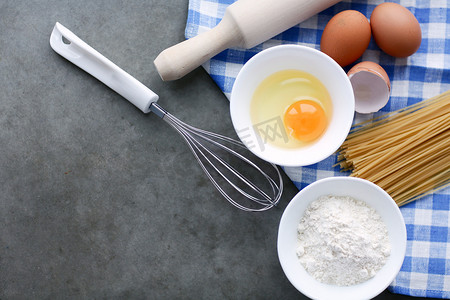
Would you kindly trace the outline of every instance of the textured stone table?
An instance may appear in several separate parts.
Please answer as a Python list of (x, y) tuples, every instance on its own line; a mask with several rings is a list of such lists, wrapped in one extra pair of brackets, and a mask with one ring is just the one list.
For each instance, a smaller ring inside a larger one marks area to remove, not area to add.
[[(285, 192), (279, 207), (265, 213), (251, 214), (238, 211), (219, 195), (206, 178), (182, 140), (172, 128), (154, 116), (145, 115), (118, 95), (58, 55), (50, 48), (49, 37), (56, 21), (60, 22), (107, 57), (160, 95), (160, 104), (179, 118), (201, 128), (235, 137), (228, 111), (228, 101), (206, 73), (200, 68), (176, 82), (162, 82), (153, 65), (153, 60), (160, 51), (184, 39), (188, 0), (118, 1), (15, 1), (3, 0), (0, 4), (0, 182), (0, 299), (298, 299), (304, 298), (286, 279), (279, 264), (276, 249), (278, 223), (284, 208), (298, 190), (286, 179)], [(405, 297), (384, 293), (379, 299), (401, 299)]]

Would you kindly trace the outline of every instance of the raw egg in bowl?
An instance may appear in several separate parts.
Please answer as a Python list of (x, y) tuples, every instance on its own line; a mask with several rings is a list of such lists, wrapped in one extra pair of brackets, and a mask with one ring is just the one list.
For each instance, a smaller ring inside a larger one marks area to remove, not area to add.
[(230, 108), (232, 123), (240, 139), (254, 154), (267, 161), (283, 166), (305, 166), (319, 162), (334, 153), (344, 141), (347, 136), (353, 121), (355, 105), (353, 90), (349, 78), (341, 67), (327, 55), (310, 47), (298, 45), (279, 45), (262, 51), (251, 58), (240, 71), (235, 81), (230, 98)]

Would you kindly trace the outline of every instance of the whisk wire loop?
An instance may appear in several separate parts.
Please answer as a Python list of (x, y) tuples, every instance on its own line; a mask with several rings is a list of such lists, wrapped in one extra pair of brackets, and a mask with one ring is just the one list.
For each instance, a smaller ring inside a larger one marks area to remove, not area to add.
[[(186, 143), (204, 172), (215, 187), (231, 204), (240, 209), (246, 211), (264, 211), (276, 206), (281, 197), (283, 186), (281, 174), (277, 166), (264, 162), (269, 165), (276, 171), (276, 179), (273, 178), (259, 166), (242, 154), (221, 143), (224, 142), (243, 150), (248, 151), (247, 147), (241, 142), (228, 137), (191, 126), (181, 121), (166, 111), (154, 102), (150, 108), (158, 116), (164, 120), (180, 134)], [(242, 161), (260, 174), (270, 186), (269, 191), (265, 191), (250, 180), (229, 163), (212, 150), (210, 148), (211, 145), (232, 155)], [(235, 190), (245, 198), (253, 203), (252, 205), (245, 205), (236, 201), (217, 181), (206, 164), (219, 176)], [(246, 189), (250, 189), (250, 193), (240, 186), (230, 178), (236, 178), (238, 183), (244, 184)], [(221, 170), (227, 171), (227, 175)]]
[[(276, 193), (275, 188), (276, 184), (273, 179), (268, 176), (264, 171), (251, 161), (244, 156), (237, 152), (225, 146), (208, 137), (211, 136), (224, 140), (234, 142), (232, 143), (245, 149), (245, 147), (243, 144), (227, 137), (201, 130), (200, 134), (194, 130), (198, 129), (189, 125), (187, 130), (191, 133), (208, 142), (226, 151), (230, 152), (237, 157), (253, 167), (259, 171), (265, 178), (271, 182), (272, 186), (272, 192)], [(196, 144), (223, 166), (244, 182), (248, 183), (249, 186), (255, 191), (256, 191), (269, 201), (270, 201), (271, 197), (247, 178), (239, 172), (228, 163), (212, 151), (206, 147), (199, 141), (194, 139), (189, 139)], [(218, 168), (215, 168), (214, 165), (207, 157), (207, 156), (202, 153), (202, 155), (215, 169), (215, 170), (221, 174), (223, 178), (236, 188), (238, 187), (232, 183), (227, 177), (220, 172)], [(255, 201), (259, 201), (259, 199), (252, 196), (242, 191), (244, 195), (251, 198)], [(169, 114), (168, 117), (175, 118)], [(200, 150), (197, 146), (196, 149)]]

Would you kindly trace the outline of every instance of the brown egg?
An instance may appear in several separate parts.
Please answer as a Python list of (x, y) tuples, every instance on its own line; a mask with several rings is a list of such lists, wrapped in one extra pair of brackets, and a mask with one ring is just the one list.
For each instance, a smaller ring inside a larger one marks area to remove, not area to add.
[(385, 52), (390, 55), (397, 57), (406, 57), (411, 55), (417, 51), (420, 46), (422, 37), (421, 29), (418, 21), (412, 13), (406, 8), (396, 3), (385, 2), (379, 5), (373, 10), (370, 18), (370, 22), (374, 39), (378, 46)]
[(364, 52), (368, 47), (371, 37), (371, 28), (368, 20), (364, 15), (357, 11), (353, 10), (345, 10), (335, 15), (327, 24), (322, 34), (320, 46), (321, 51), (327, 54), (343, 67), (348, 65), (357, 60)]

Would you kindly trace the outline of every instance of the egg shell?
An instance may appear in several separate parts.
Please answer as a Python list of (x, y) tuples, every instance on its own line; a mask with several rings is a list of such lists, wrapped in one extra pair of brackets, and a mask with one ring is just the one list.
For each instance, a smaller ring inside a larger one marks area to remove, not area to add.
[(406, 57), (412, 55), (419, 49), (422, 38), (422, 34), (420, 24), (414, 15), (406, 8), (396, 3), (387, 2), (379, 5), (373, 10), (370, 19), (372, 34), (377, 45), (386, 53), (395, 57)]
[(340, 66), (344, 67), (356, 61), (364, 52), (368, 47), (371, 37), (371, 29), (368, 19), (360, 12), (353, 10), (345, 10), (332, 17), (324, 29), (321, 39), (320, 47), (321, 51), (325, 53), (335, 60)]
[(376, 112), (386, 105), (389, 99), (391, 87), (389, 78), (385, 70), (377, 63), (369, 61), (363, 61), (352, 67), (347, 74), (354, 90), (355, 102), (355, 111), (364, 114)]

